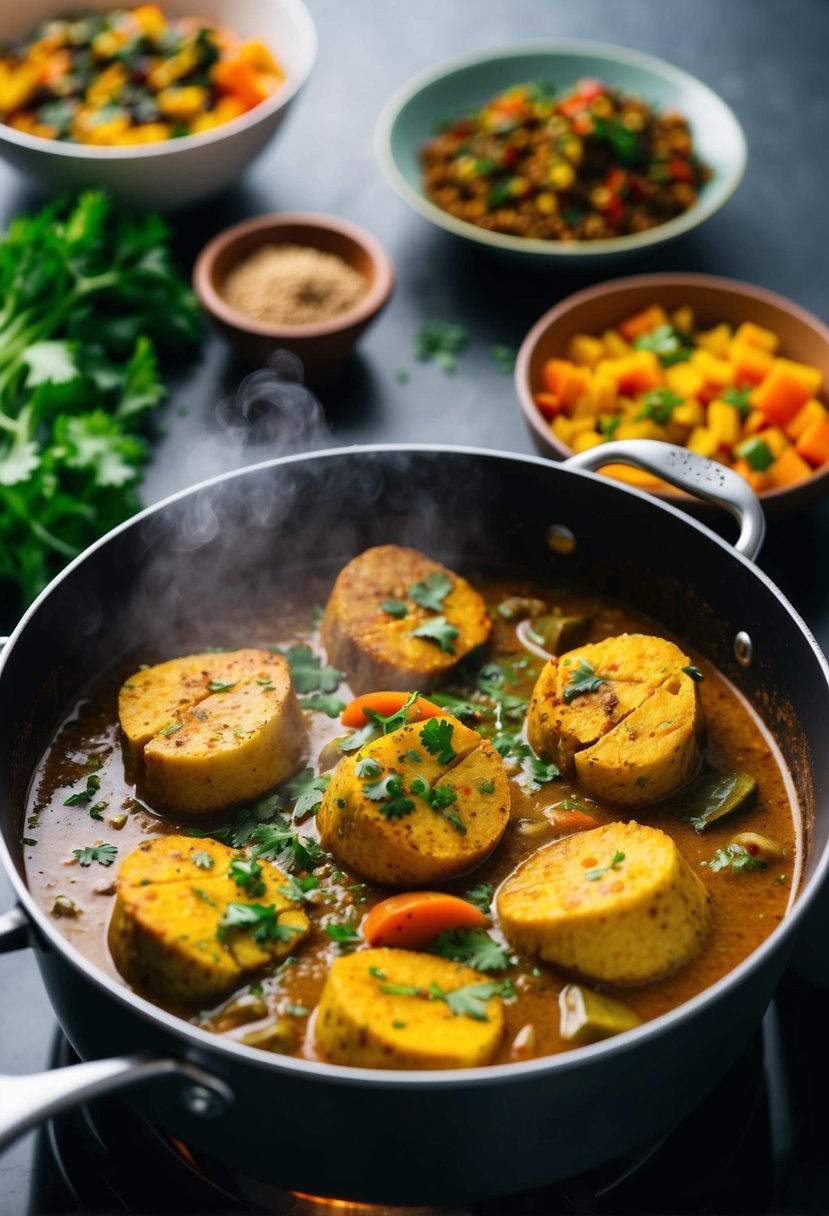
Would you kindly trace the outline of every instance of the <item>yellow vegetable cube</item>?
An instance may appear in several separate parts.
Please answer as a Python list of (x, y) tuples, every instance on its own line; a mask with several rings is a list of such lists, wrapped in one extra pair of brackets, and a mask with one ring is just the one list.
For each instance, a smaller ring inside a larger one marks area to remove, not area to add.
[(734, 336), (734, 341), (741, 342), (763, 349), (773, 354), (777, 351), (779, 344), (779, 337), (773, 332), (751, 322), (743, 322), (738, 328)]
[(632, 348), (625, 340), (617, 330), (610, 329), (603, 332), (602, 337), (605, 352), (608, 358), (620, 358), (630, 353)]
[(705, 378), (700, 369), (684, 361), (666, 369), (665, 374), (665, 379), (669, 388), (675, 393), (683, 398), (696, 397), (704, 387)]
[(784, 358), (778, 358), (775, 362), (807, 388), (813, 397), (819, 391), (823, 381), (823, 373), (819, 368)]
[(798, 439), (808, 427), (829, 417), (829, 412), (816, 398), (811, 398), (797, 413), (786, 428), (786, 434), (793, 441)]
[(693, 427), (702, 426), (705, 421), (705, 410), (701, 403), (693, 397), (674, 407), (671, 414), (671, 421), (685, 427)]
[(686, 446), (692, 451), (704, 457), (710, 458), (716, 455), (719, 446), (717, 438), (711, 430), (704, 426), (696, 426), (692, 432)]
[(720, 400), (714, 400), (709, 404), (707, 414), (707, 428), (715, 435), (719, 444), (730, 447), (738, 441), (741, 431), (741, 420), (739, 408)]
[(571, 338), (566, 350), (566, 357), (576, 364), (594, 368), (604, 355), (604, 346), (601, 340), (586, 334), (576, 334)]
[(594, 420), (597, 412), (594, 406), (591, 395), (587, 392), (579, 396), (571, 407), (570, 414), (571, 418), (581, 418), (588, 417)]
[(605, 441), (602, 436), (594, 431), (585, 431), (575, 436), (572, 445), (573, 451), (577, 453), (584, 451), (601, 444)]
[(732, 332), (730, 326), (724, 322), (709, 330), (700, 333), (695, 336), (696, 346), (718, 358), (726, 358), (732, 337)]
[(622, 422), (616, 430), (615, 438), (620, 440), (629, 439), (642, 439), (667, 440), (667, 433), (664, 427), (650, 419), (643, 419), (639, 421)]
[(615, 381), (610, 377), (595, 371), (588, 392), (595, 414), (612, 412), (617, 402), (617, 393)]
[(698, 349), (692, 355), (691, 362), (702, 373), (706, 384), (716, 389), (726, 387), (734, 382), (734, 369), (727, 359), (717, 358), (704, 349)]
[(673, 327), (682, 333), (691, 333), (694, 328), (694, 314), (692, 309), (686, 305), (675, 310), (670, 317), (670, 321)]
[(161, 113), (170, 118), (186, 122), (196, 117), (200, 113), (206, 110), (208, 99), (208, 91), (205, 87), (197, 85), (190, 85), (181, 87), (171, 86), (161, 91), (156, 98), (157, 105)]
[(566, 446), (571, 446), (576, 435), (593, 430), (595, 421), (592, 417), (576, 418), (569, 418), (563, 415), (558, 415), (551, 424), (551, 430)]

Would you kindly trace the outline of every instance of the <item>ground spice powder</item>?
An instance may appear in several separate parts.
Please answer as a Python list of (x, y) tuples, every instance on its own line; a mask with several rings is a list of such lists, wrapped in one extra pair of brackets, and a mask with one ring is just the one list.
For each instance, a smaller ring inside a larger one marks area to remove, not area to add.
[(264, 246), (242, 261), (228, 273), (221, 288), (221, 294), (228, 305), (252, 319), (266, 324), (303, 325), (327, 321), (354, 307), (369, 289), (366, 279), (340, 256), (308, 246), (286, 243)]

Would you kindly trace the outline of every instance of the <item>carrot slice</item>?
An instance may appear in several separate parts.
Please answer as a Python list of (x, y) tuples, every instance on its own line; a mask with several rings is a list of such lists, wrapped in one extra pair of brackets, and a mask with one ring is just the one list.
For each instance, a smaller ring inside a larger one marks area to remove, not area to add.
[(363, 936), (370, 946), (387, 946), (416, 949), (429, 945), (442, 932), (453, 929), (472, 929), (488, 926), (487, 917), (474, 905), (461, 898), (440, 892), (418, 891), (396, 894), (375, 905), (367, 915), (362, 925)]
[[(399, 713), (413, 693), (404, 691), (382, 691), (365, 694), (356, 698), (349, 703), (341, 715), (342, 725), (358, 728), (366, 725), (372, 719), (363, 711), (368, 710), (386, 717)], [(407, 716), (409, 721), (417, 721), (446, 713), (440, 706), (420, 696), (412, 705)]]

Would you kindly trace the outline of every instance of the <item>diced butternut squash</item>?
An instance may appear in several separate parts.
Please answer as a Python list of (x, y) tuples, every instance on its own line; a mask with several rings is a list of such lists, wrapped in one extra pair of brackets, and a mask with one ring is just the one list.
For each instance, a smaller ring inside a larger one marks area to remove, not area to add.
[(541, 376), (544, 390), (558, 398), (562, 399), (565, 378), (574, 365), (572, 361), (554, 358), (547, 360), (543, 366)]
[(829, 412), (821, 402), (814, 398), (810, 398), (794, 417), (785, 429), (789, 440), (796, 441), (800, 436), (812, 423), (829, 418)]
[(718, 453), (719, 445), (716, 435), (707, 427), (699, 426), (694, 428), (687, 442), (687, 447), (692, 451), (707, 458), (712, 458)]
[(737, 383), (759, 384), (769, 372), (773, 363), (773, 355), (765, 348), (742, 341), (735, 338), (729, 349), (729, 358), (734, 369), (734, 378)]
[(797, 440), (795, 446), (795, 452), (815, 468), (829, 459), (829, 417), (814, 421), (806, 428)]
[(819, 384), (814, 388), (804, 380), (804, 377), (794, 370), (796, 366), (783, 359), (777, 359), (766, 377), (753, 393), (752, 404), (764, 413), (769, 420), (782, 427), (787, 426), (799, 411), (814, 394)]
[(576, 334), (569, 342), (567, 348), (567, 357), (574, 363), (592, 368), (604, 357), (604, 345), (601, 340), (586, 334)]
[(699, 348), (707, 351), (717, 358), (726, 358), (732, 337), (731, 327), (725, 323), (721, 323), (710, 330), (698, 333), (695, 337), (695, 344)]
[(742, 342), (773, 354), (777, 352), (779, 345), (779, 338), (777, 334), (752, 322), (743, 322), (737, 329), (734, 336), (735, 342)]
[(603, 331), (602, 338), (606, 357), (611, 358), (619, 358), (631, 352), (631, 347), (617, 330), (610, 329)]
[(661, 326), (668, 324), (668, 317), (662, 305), (655, 304), (648, 307), (635, 315), (628, 318), (620, 324), (619, 329), (625, 340), (631, 343), (637, 338)]
[(734, 406), (720, 400), (715, 400), (708, 404), (707, 415), (707, 427), (717, 439), (718, 445), (731, 446), (739, 440), (741, 433), (741, 418), (739, 410)]
[(810, 476), (812, 471), (808, 463), (793, 449), (789, 447), (768, 467), (767, 474), (769, 485), (774, 488), (779, 488), (798, 483), (805, 480)]
[(705, 384), (705, 379), (701, 371), (689, 362), (681, 362), (665, 369), (665, 379), (669, 388), (677, 394), (685, 398), (697, 396)]

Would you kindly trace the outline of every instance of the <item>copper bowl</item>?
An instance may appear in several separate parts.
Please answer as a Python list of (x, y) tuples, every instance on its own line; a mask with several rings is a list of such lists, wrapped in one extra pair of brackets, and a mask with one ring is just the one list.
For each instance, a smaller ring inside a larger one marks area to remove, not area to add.
[[(660, 303), (669, 313), (685, 304), (692, 308), (697, 326), (704, 329), (725, 321), (735, 327), (747, 320), (773, 331), (780, 337), (780, 351), (785, 357), (817, 367), (823, 372), (825, 384), (829, 384), (829, 328), (814, 315), (776, 293), (743, 282), (699, 274), (658, 273), (623, 278), (603, 283), (572, 294), (544, 314), (528, 333), (519, 349), (515, 370), (515, 388), (524, 417), (538, 451), (561, 461), (573, 453), (553, 432), (535, 404), (534, 393), (541, 389), (541, 370), (547, 358), (562, 357), (571, 338), (577, 333), (598, 334), (653, 303)], [(829, 461), (807, 479), (794, 485), (761, 491), (759, 496), (768, 517), (780, 516), (811, 503), (829, 492)], [(709, 508), (675, 489), (655, 489), (647, 491), (666, 501), (703, 514)], [(820, 397), (829, 406), (825, 386)]]
[[(319, 383), (335, 374), (352, 353), (355, 343), (388, 302), (394, 285), (394, 269), (388, 256), (375, 237), (350, 221), (327, 215), (304, 212), (285, 212), (258, 216), (229, 227), (215, 236), (198, 255), (193, 274), (193, 285), (206, 311), (237, 349), (241, 357), (252, 366), (262, 366), (276, 349), (288, 349), (302, 359), (308, 382)], [(299, 325), (275, 325), (255, 320), (229, 306), (221, 294), (222, 283), (231, 269), (262, 246), (291, 243), (338, 255), (365, 278), (369, 289), (354, 307), (326, 321)]]

